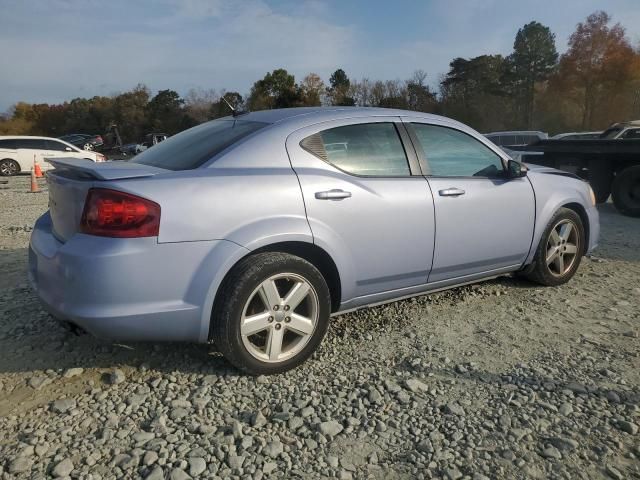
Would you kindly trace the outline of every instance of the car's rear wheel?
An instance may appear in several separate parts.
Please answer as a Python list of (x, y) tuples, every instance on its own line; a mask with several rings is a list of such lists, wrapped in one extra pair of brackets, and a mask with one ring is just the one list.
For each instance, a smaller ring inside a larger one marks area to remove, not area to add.
[(578, 268), (585, 249), (585, 237), (584, 228), (581, 218), (575, 211), (565, 208), (561, 208), (555, 214), (545, 229), (537, 249), (534, 261), (524, 273), (525, 277), (542, 285), (555, 286), (568, 282), (574, 275)]
[(2, 159), (0, 162), (0, 176), (11, 176), (15, 175), (20, 172), (20, 166), (15, 160), (11, 159)]
[(613, 201), (617, 209), (623, 214), (636, 217), (640, 217), (640, 165), (636, 165), (628, 168), (616, 174), (613, 184), (612, 193)]
[(300, 257), (280, 252), (269, 252), (253, 255), (243, 260), (233, 269), (225, 280), (218, 295), (212, 318), (211, 338), (224, 356), (239, 369), (252, 374), (271, 374), (284, 372), (301, 364), (316, 350), (327, 330), (331, 304), (329, 291), (325, 280), (320, 272), (310, 263)]

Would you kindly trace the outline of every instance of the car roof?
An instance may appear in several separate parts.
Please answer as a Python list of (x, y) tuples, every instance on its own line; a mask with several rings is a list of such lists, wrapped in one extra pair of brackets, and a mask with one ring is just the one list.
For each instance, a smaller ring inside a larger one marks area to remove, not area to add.
[(298, 128), (326, 121), (357, 117), (380, 116), (393, 116), (419, 118), (427, 120), (442, 121), (464, 127), (467, 127), (461, 123), (446, 117), (415, 111), (374, 107), (350, 107), (336, 106), (334, 107), (300, 107), (266, 110), (244, 113), (235, 117), (229, 116), (223, 118), (229, 120), (234, 119), (261, 122), (273, 124), (285, 124), (289, 127)]
[(489, 135), (546, 135), (546, 133), (541, 131), (499, 131), (497, 132), (491, 132), (483, 134), (486, 136)]
[(6, 135), (4, 136), (0, 136), (0, 139), (4, 140), (7, 139), (29, 139), (48, 140), (61, 141), (61, 139), (52, 137), (36, 136), (26, 136), (10, 135)]

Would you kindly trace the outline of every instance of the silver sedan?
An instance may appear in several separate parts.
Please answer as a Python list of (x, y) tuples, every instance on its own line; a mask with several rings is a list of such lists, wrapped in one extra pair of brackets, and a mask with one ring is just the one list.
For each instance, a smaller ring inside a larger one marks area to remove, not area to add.
[(459, 122), (438, 116), (398, 110), (335, 107), (288, 109), (247, 113), (209, 122), (183, 132), (138, 155), (133, 162), (96, 163), (74, 159), (50, 159), (55, 168), (48, 176), (51, 209), (36, 222), (30, 245), (30, 279), (47, 310), (58, 319), (69, 322), (97, 336), (121, 340), (213, 342), (232, 364), (255, 375), (282, 372), (301, 364), (319, 346), (333, 314), (508, 274), (519, 274), (544, 285), (561, 285), (574, 275), (584, 254), (596, 247), (599, 231), (598, 215), (589, 185), (569, 174), (548, 168), (528, 167), (511, 159), (483, 136)]

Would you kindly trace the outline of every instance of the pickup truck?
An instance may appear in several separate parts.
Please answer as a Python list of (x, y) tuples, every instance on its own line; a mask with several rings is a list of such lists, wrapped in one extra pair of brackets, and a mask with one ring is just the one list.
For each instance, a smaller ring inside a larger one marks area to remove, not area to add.
[(640, 218), (640, 121), (612, 125), (597, 139), (565, 140), (542, 140), (517, 149), (523, 162), (552, 167), (576, 174), (589, 182), (599, 203), (606, 202), (611, 194), (615, 207), (623, 214)]

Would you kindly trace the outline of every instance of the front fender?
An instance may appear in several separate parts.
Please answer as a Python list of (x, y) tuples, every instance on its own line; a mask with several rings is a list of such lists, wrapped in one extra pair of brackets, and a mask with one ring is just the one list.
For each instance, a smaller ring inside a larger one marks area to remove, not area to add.
[(582, 206), (587, 214), (589, 234), (589, 240), (586, 251), (591, 251), (597, 244), (599, 232), (598, 214), (597, 209), (592, 205), (588, 184), (579, 180), (558, 175), (530, 172), (529, 178), (534, 188), (536, 199), (536, 215), (533, 240), (531, 248), (525, 264), (531, 263), (534, 259), (537, 247), (548, 224), (553, 216), (559, 209), (568, 204), (578, 204)]

